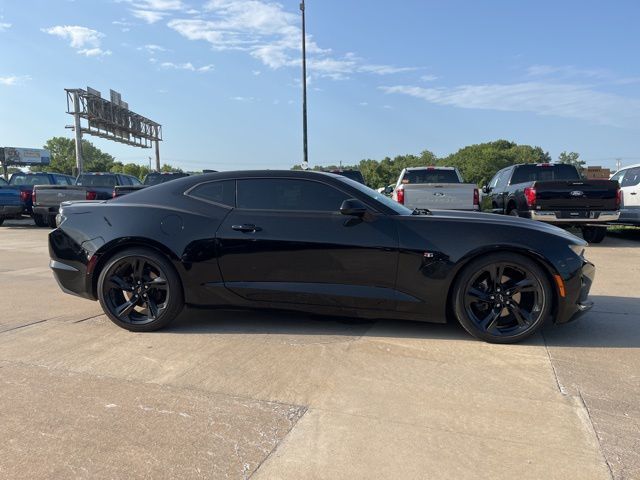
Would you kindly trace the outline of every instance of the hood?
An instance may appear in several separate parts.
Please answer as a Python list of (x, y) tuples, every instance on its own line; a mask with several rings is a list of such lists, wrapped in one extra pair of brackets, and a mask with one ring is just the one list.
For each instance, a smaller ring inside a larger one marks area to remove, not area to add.
[(586, 246), (587, 242), (564, 229), (553, 225), (538, 221), (517, 217), (490, 213), (457, 211), (449, 210), (436, 210), (431, 212), (433, 217), (455, 220), (456, 219), (487, 224), (495, 224), (533, 230), (550, 234), (564, 238), (574, 244)]

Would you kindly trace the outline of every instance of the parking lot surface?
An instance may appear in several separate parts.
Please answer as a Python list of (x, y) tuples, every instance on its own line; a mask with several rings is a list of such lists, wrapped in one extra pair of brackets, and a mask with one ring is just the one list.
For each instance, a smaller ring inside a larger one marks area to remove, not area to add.
[(597, 306), (579, 321), (559, 327), (551, 325), (531, 340), (519, 345), (491, 345), (471, 338), (458, 326), (384, 320), (366, 323), (296, 314), (226, 311), (187, 311), (171, 328), (155, 333), (131, 333), (114, 326), (102, 313), (99, 304), (62, 294), (48, 269), (47, 231), (25, 222), (6, 222), (0, 231), (0, 478), (305, 478), (608, 479), (640, 479), (640, 235), (614, 236), (588, 249), (587, 256), (598, 268), (591, 295)]

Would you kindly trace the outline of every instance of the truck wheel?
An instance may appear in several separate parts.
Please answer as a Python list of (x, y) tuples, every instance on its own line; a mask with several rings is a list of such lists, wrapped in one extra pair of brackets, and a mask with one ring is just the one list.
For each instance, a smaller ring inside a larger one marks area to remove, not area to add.
[(33, 218), (36, 225), (36, 226), (41, 227), (45, 227), (47, 226), (47, 222), (43, 215), (35, 214), (34, 213)]
[(509, 212), (510, 217), (511, 216), (519, 217), (520, 216), (518, 210), (514, 208)]
[(50, 228), (55, 228), (57, 227), (56, 222), (56, 216), (51, 216), (51, 215), (47, 217), (47, 223)]
[(584, 240), (590, 243), (601, 243), (605, 237), (607, 231), (607, 227), (591, 226), (582, 227), (582, 233)]
[(5, 219), (2, 217), (0, 217), (0, 226), (2, 225)]

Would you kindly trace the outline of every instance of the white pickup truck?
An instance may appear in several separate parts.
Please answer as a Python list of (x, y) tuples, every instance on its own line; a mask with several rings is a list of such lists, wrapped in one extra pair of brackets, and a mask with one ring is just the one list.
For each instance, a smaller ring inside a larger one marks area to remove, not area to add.
[(465, 210), (470, 211), (479, 210), (479, 192), (476, 185), (464, 183), (458, 170), (453, 167), (442, 167), (430, 166), (426, 167), (405, 168), (401, 173), (393, 191), (392, 199), (412, 209), (424, 209), (433, 210), (437, 209), (456, 210)]

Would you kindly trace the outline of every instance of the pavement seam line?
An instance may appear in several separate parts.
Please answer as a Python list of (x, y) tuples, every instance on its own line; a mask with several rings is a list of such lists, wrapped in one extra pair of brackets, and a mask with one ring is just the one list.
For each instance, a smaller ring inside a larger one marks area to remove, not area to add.
[(79, 323), (92, 319), (105, 315), (104, 313), (100, 313), (89, 317), (74, 321), (72, 323), (76, 324)]
[(53, 318), (48, 318), (21, 325), (20, 325), (0, 331), (0, 334), (17, 330), (23, 328), (42, 323), (52, 319), (57, 318), (58, 317), (51, 317)]
[(607, 467), (611, 480), (614, 480), (614, 476), (613, 471), (608, 459), (603, 450), (601, 440), (595, 427), (588, 407), (581, 392), (579, 388), (577, 397), (579, 400), (580, 404), (586, 413), (592, 433), (595, 437), (598, 444), (599, 450)]
[(544, 332), (541, 331), (541, 336), (542, 336), (549, 363), (552, 369), (556, 384), (560, 393), (563, 395), (569, 395), (568, 393), (561, 383), (559, 379), (558, 374), (552, 359), (546, 339)]
[(300, 421), (307, 413), (310, 407), (307, 406), (301, 406), (304, 410), (295, 423), (293, 423), (287, 431), (282, 437), (273, 447), (270, 451), (260, 462), (249, 476), (244, 478), (247, 480), (250, 480), (259, 470), (262, 466), (275, 452), (278, 448), (289, 436), (291, 432)]

